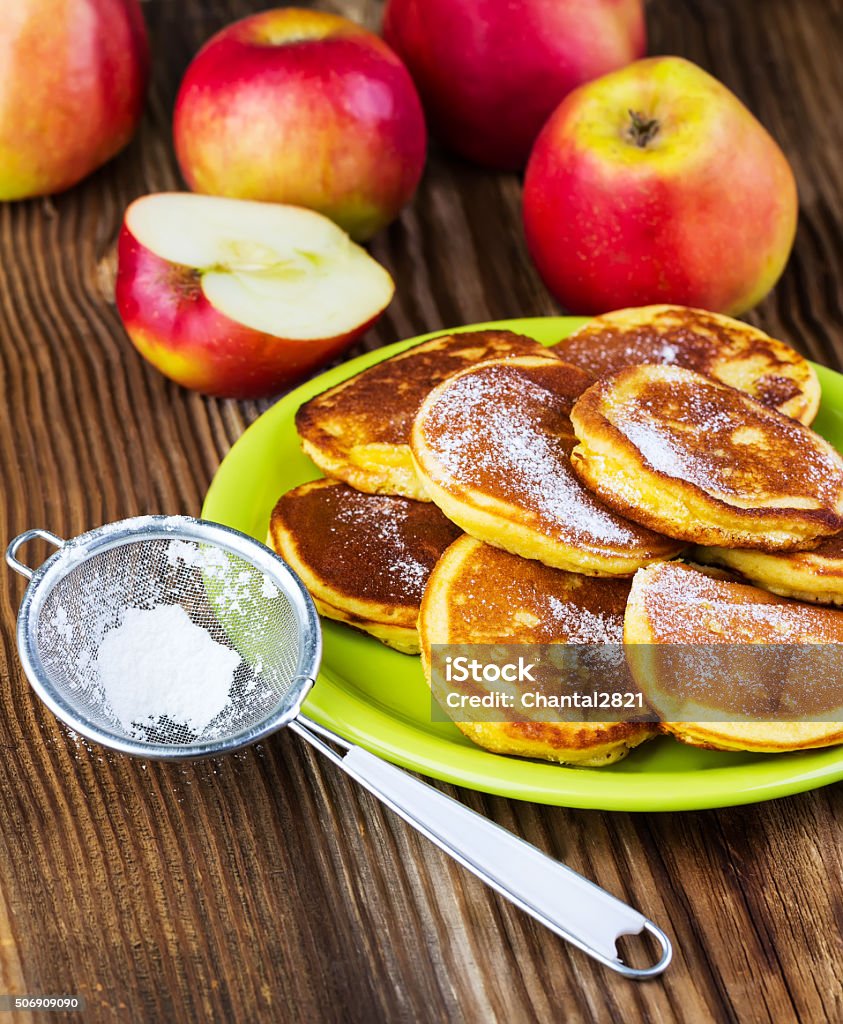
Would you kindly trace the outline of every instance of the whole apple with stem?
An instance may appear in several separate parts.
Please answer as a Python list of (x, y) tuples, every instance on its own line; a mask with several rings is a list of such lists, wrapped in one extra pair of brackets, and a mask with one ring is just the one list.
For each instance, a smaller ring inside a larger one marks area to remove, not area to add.
[(570, 312), (596, 314), (623, 307), (664, 303), (688, 305), (736, 316), (758, 303), (773, 287), (785, 267), (794, 239), (798, 210), (796, 184), (789, 163), (776, 142), (734, 94), (695, 64), (675, 56), (642, 60), (579, 88), (562, 101), (538, 137), (527, 167), (523, 198), (524, 225), (529, 249), (545, 284)]
[(426, 128), (418, 94), (404, 65), (383, 40), (343, 17), (318, 11), (286, 8), (266, 11), (235, 22), (213, 37), (190, 64), (180, 87), (174, 113), (174, 143), (183, 175), (191, 190), (207, 194), (292, 204), (312, 208), (331, 218), (358, 240), (365, 240), (389, 223), (412, 197), (420, 179), (426, 155)]
[(221, 397), (254, 398), (276, 393), (346, 349), (379, 317), (392, 298), (394, 287), (390, 274), (330, 220), (312, 211), (295, 207), (181, 193), (164, 193), (141, 197), (128, 207), (118, 241), (117, 307), (129, 336), (140, 353), (160, 371), (183, 386)]
[(14, 0), (4, 4), (0, 24), (0, 200), (15, 200), (67, 190), (119, 152), (132, 138), (142, 111), (148, 73), (148, 47), (146, 31), (138, 0)]
[(643, 0), (406, 0), (388, 0), (383, 23), (383, 35), (407, 65), (420, 93), (434, 133), (459, 154), (488, 167), (513, 170), (523, 168), (537, 134), (558, 103), (575, 87), (643, 56), (646, 44)]

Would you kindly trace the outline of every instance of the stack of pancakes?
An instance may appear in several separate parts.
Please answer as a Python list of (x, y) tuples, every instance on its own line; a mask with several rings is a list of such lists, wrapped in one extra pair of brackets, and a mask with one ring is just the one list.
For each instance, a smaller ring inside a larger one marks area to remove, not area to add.
[[(821, 395), (814, 370), (796, 351), (742, 322), (685, 307), (658, 306), (609, 313), (549, 350), (526, 337), (499, 330), (442, 336), (383, 362), (302, 405), (296, 421), (304, 450), (332, 480), (305, 485), (279, 499), (270, 524), (270, 542), (304, 579), (322, 613), (362, 628), (402, 651), (420, 650), (429, 680), (431, 645), (480, 643), (647, 644), (771, 643), (771, 636), (786, 636), (789, 643), (843, 643), (843, 612), (816, 605), (843, 601), (843, 459), (809, 427)], [(610, 764), (661, 729), (691, 744), (727, 749), (786, 750), (843, 742), (842, 726), (825, 722), (534, 723), (457, 722), (474, 741), (493, 751), (584, 765)], [(651, 659), (629, 658), (629, 669), (648, 701), (664, 717), (674, 711)], [(793, 692), (778, 680), (769, 707), (792, 707)], [(699, 563), (730, 567), (731, 573), (699, 567)], [(765, 628), (744, 628), (757, 619)]]
[(556, 364), (558, 359), (532, 339), (507, 331), (483, 331), (440, 336), (382, 362), (312, 399), (300, 408), (295, 419), (303, 449), (331, 480), (308, 483), (282, 496), (272, 512), (268, 543), (294, 568), (309, 589), (321, 614), (362, 629), (403, 653), (416, 654), (420, 648), (417, 622), (422, 595), (436, 561), (461, 532), (430, 500), (413, 466), (409, 443), (413, 420), (430, 390), (453, 373), (488, 359), (505, 359), (528, 355)]

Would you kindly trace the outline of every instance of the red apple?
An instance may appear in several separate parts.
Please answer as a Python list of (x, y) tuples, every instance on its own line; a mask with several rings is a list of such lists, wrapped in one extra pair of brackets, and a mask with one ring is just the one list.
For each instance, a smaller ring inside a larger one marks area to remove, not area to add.
[(0, 200), (14, 200), (66, 190), (111, 158), (130, 141), (141, 113), (148, 71), (148, 44), (138, 0), (16, 0), (3, 5), (0, 33)]
[(563, 101), (538, 137), (527, 168), (522, 204), (528, 247), (549, 290), (572, 312), (595, 314), (622, 307), (663, 303), (689, 305), (736, 316), (759, 302), (774, 285), (786, 264), (794, 238), (798, 208), (795, 180), (785, 156), (767, 131), (729, 90), (697, 66), (677, 56), (647, 59), (581, 87)]
[(331, 221), (315, 212), (295, 207), (181, 193), (166, 193), (141, 197), (127, 208), (118, 244), (117, 306), (130, 338), (140, 353), (163, 373), (184, 386), (217, 396), (247, 398), (272, 394), (344, 350), (374, 322), (390, 302), (395, 287), (388, 273)]
[(263, 12), (234, 23), (210, 39), (188, 68), (177, 98), (174, 120), (174, 139), (181, 170), (190, 188), (201, 193), (294, 204), (323, 212), (359, 240), (364, 240), (391, 221), (412, 197), (422, 173), (426, 150), (426, 129), (419, 99), (406, 68), (381, 39), (342, 17), (317, 11), (288, 8)]
[(545, 121), (565, 95), (578, 85), (637, 59), (645, 53), (645, 29), (642, 0), (456, 0), (388, 0), (383, 27), (385, 38), (406, 63), (420, 92), (433, 131), (455, 151), (476, 162), (500, 169), (520, 169), (526, 162), (530, 148)]

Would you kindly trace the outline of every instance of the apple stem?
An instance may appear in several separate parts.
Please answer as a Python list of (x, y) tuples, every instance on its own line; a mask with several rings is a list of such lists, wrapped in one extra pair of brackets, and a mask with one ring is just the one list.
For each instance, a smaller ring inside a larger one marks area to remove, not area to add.
[(631, 122), (628, 131), (628, 137), (638, 148), (645, 148), (655, 137), (659, 133), (660, 123), (656, 118), (650, 118), (638, 111), (628, 110)]

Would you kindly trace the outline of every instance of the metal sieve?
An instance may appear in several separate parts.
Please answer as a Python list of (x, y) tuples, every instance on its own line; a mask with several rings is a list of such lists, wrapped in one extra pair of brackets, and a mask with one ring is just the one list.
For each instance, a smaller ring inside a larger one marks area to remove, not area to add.
[[(17, 616), (17, 641), (23, 668), (33, 688), (55, 715), (74, 731), (113, 750), (146, 758), (175, 759), (221, 755), (255, 742), (286, 725), (466, 868), (533, 917), (601, 963), (632, 979), (658, 976), (671, 962), (671, 944), (664, 932), (644, 916), (541, 851), (425, 783), (347, 741), (303, 715), (300, 708), (316, 678), (322, 651), (318, 615), (306, 588), (285, 563), (260, 542), (221, 525), (185, 517), (147, 516), (112, 523), (66, 542), (47, 530), (30, 530), (13, 539), (6, 552), (7, 563), (30, 581)], [(129, 609), (151, 610), (164, 605), (180, 605), (191, 621), (239, 657), (225, 708), (199, 731), (164, 716), (126, 722), (109, 705), (97, 657), (107, 633), (120, 627)], [(656, 938), (661, 952), (657, 963), (644, 969), (628, 966), (617, 956), (616, 939), (646, 931)], [(35, 571), (18, 559), (19, 548), (38, 537), (59, 549)]]

